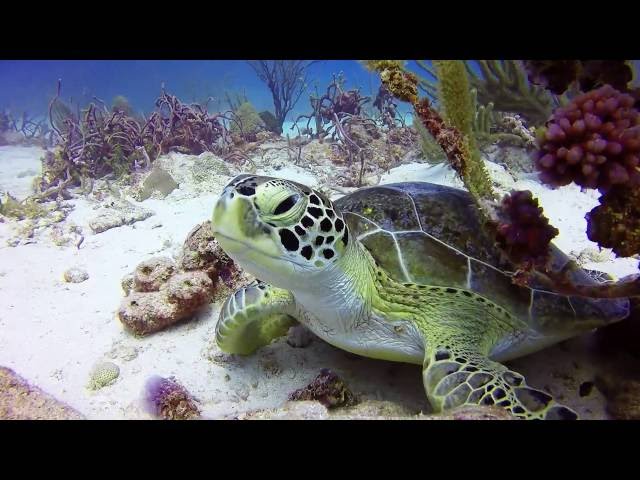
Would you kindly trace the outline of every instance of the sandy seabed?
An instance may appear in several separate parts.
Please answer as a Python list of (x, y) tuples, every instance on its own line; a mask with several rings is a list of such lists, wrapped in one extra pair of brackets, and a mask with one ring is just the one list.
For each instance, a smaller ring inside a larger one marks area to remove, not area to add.
[[(250, 357), (240, 358), (224, 356), (213, 342), (220, 303), (212, 304), (189, 321), (144, 338), (136, 338), (124, 330), (115, 313), (123, 297), (119, 281), (140, 262), (154, 256), (176, 256), (191, 228), (208, 219), (217, 196), (214, 192), (192, 195), (181, 186), (164, 199), (152, 198), (136, 203), (155, 212), (145, 220), (93, 235), (87, 223), (97, 203), (79, 196), (69, 202), (75, 206), (65, 221), (81, 226), (85, 237), (81, 247), (56, 245), (45, 239), (12, 247), (6, 242), (16, 234), (12, 222), (0, 223), (0, 366), (9, 367), (35, 385), (92, 419), (124, 419), (151, 418), (141, 405), (144, 384), (150, 375), (173, 376), (198, 399), (204, 418), (232, 418), (245, 412), (282, 406), (290, 392), (308, 384), (323, 367), (336, 371), (361, 398), (392, 401), (414, 411), (429, 411), (422, 385), (420, 366), (396, 364), (362, 358), (337, 349), (316, 338), (307, 348), (294, 348), (281, 338)], [(584, 399), (578, 393), (580, 383), (593, 380), (593, 366), (587, 351), (587, 335), (511, 363), (512, 367), (526, 375), (531, 386), (544, 388), (586, 418), (606, 418), (602, 395), (596, 391)], [(584, 214), (597, 204), (598, 192), (582, 192), (572, 185), (551, 191), (532, 178), (515, 181), (501, 168), (492, 163), (492, 176), (504, 188), (530, 189), (537, 195), (552, 223), (562, 231), (554, 243), (565, 252), (579, 252), (597, 246), (586, 238)], [(42, 149), (0, 146), (0, 191), (8, 191), (19, 198), (28, 195), (33, 176), (39, 172)], [(448, 166), (416, 163), (393, 168), (380, 182), (421, 181), (462, 186)], [(101, 360), (117, 363), (121, 372), (115, 383), (93, 392), (87, 388), (92, 367)], [(620, 277), (637, 271), (636, 260), (611, 258), (586, 265)], [(289, 166), (275, 170), (267, 168), (258, 171), (307, 183), (315, 181), (313, 175), (301, 167)], [(85, 270), (90, 277), (82, 283), (65, 283), (63, 273), (74, 266)]]

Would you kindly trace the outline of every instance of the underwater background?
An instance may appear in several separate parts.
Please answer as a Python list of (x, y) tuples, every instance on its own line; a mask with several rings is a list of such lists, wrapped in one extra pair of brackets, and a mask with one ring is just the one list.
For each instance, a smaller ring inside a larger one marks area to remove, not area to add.
[[(256, 60), (0, 60), (0, 418), (129, 419), (354, 419), (511, 419), (519, 411), (487, 408), (502, 399), (487, 390), (483, 406), (470, 403), (455, 411), (441, 411), (425, 396), (421, 366), (367, 358), (336, 348), (303, 324), (289, 325), (250, 356), (224, 351), (218, 333), (228, 297), (255, 278), (230, 257), (212, 233), (212, 214), (233, 178), (246, 174), (248, 179), (231, 187), (253, 193), (264, 175), (293, 181), (313, 189), (318, 197), (357, 209), (369, 220), (350, 226), (352, 237), (381, 258), (396, 251), (402, 264), (381, 265), (404, 282), (437, 278), (443, 286), (470, 286), (472, 277), (493, 298), (543, 317), (556, 298), (571, 327), (591, 319), (594, 307), (616, 297), (607, 320), (627, 319), (586, 335), (552, 327), (548, 349), (505, 361), (508, 368), (523, 374), (527, 383), (586, 419), (639, 419), (640, 403), (637, 307), (640, 242), (640, 63), (635, 60), (372, 60), (300, 60), (295, 75), (280, 79), (277, 88), (258, 77)], [(452, 203), (422, 205), (416, 193), (377, 198), (359, 197), (361, 189), (408, 182), (421, 182), (468, 191), (479, 219), (476, 225)], [(432, 205), (412, 228), (425, 230), (443, 244), (480, 244), (485, 235), (501, 269), (508, 281), (486, 268), (476, 279), (470, 262), (431, 245), (404, 224), (425, 205)], [(280, 126), (275, 120), (274, 92), (280, 87), (296, 96)], [(539, 281), (551, 291), (544, 302), (533, 294), (514, 300), (508, 296)], [(287, 240), (305, 256), (303, 222)], [(340, 252), (326, 248), (319, 264)], [(273, 68), (297, 61), (263, 61)], [(401, 233), (379, 235), (382, 226)], [(583, 296), (599, 300), (581, 304)]]
[[(134, 110), (146, 113), (152, 109), (162, 84), (175, 95), (187, 102), (204, 102), (210, 96), (224, 102), (225, 94), (242, 94), (247, 96), (258, 111), (273, 109), (271, 94), (246, 61), (238, 60), (68, 60), (0, 61), (0, 106), (16, 111), (27, 111), (34, 115), (43, 115), (50, 100), (56, 93), (58, 78), (63, 80), (63, 97), (84, 104), (93, 100), (93, 96), (109, 101), (119, 95), (126, 96)], [(334, 74), (343, 73), (346, 88), (360, 88), (364, 95), (375, 95), (380, 83), (378, 75), (368, 71), (355, 60), (319, 60), (308, 68), (309, 88), (311, 92), (317, 87), (321, 90), (330, 82)], [(306, 102), (299, 102), (289, 116), (290, 121), (307, 110)], [(212, 108), (217, 106), (214, 101)]]

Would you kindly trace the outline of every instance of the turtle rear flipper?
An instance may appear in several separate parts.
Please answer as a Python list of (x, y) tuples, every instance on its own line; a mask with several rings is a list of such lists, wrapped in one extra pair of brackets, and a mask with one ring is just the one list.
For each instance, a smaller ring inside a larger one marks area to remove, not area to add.
[(495, 405), (506, 409), (516, 417), (524, 419), (573, 420), (579, 418), (574, 411), (555, 402), (550, 395), (527, 385), (523, 376), (471, 349), (452, 346), (456, 338), (451, 338), (447, 343), (428, 350), (425, 359), (423, 378), (426, 391), (431, 404), (437, 412), (465, 405)]
[(239, 289), (225, 301), (221, 309), (219, 320), (216, 327), (216, 342), (223, 352), (245, 355), (249, 355), (261, 347), (267, 345), (276, 338), (285, 335), (290, 327), (297, 324), (297, 320), (288, 313), (294, 303), (291, 293), (262, 282), (257, 281)]

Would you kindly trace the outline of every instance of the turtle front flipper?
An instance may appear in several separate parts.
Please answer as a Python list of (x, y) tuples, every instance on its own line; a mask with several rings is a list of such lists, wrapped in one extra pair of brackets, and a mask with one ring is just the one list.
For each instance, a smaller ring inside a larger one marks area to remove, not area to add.
[(259, 348), (270, 343), (274, 339), (286, 334), (289, 328), (297, 323), (296, 319), (288, 313), (293, 312), (295, 303), (292, 295), (289, 291), (277, 288), (265, 283), (257, 281), (239, 289), (225, 301), (221, 309), (218, 323), (216, 327), (216, 341), (221, 350), (225, 352), (246, 355), (253, 353)]
[(434, 409), (438, 412), (465, 405), (495, 405), (506, 409), (516, 417), (524, 419), (573, 420), (578, 418), (577, 414), (570, 409), (555, 402), (550, 395), (527, 385), (523, 376), (492, 360), (476, 350), (473, 345), (462, 338), (451, 337), (427, 349), (423, 370), (423, 379), (428, 398)]

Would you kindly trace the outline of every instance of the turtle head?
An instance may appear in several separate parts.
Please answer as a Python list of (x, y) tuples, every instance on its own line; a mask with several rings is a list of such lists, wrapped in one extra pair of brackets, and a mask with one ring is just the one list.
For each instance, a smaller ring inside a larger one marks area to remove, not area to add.
[(214, 208), (213, 219), (213, 233), (225, 252), (247, 271), (262, 280), (290, 290), (312, 286), (322, 273), (333, 268), (343, 255), (349, 242), (349, 234), (341, 213), (335, 209), (331, 201), (322, 194), (296, 182), (270, 177), (246, 175), (240, 175), (231, 181), (224, 189)]

